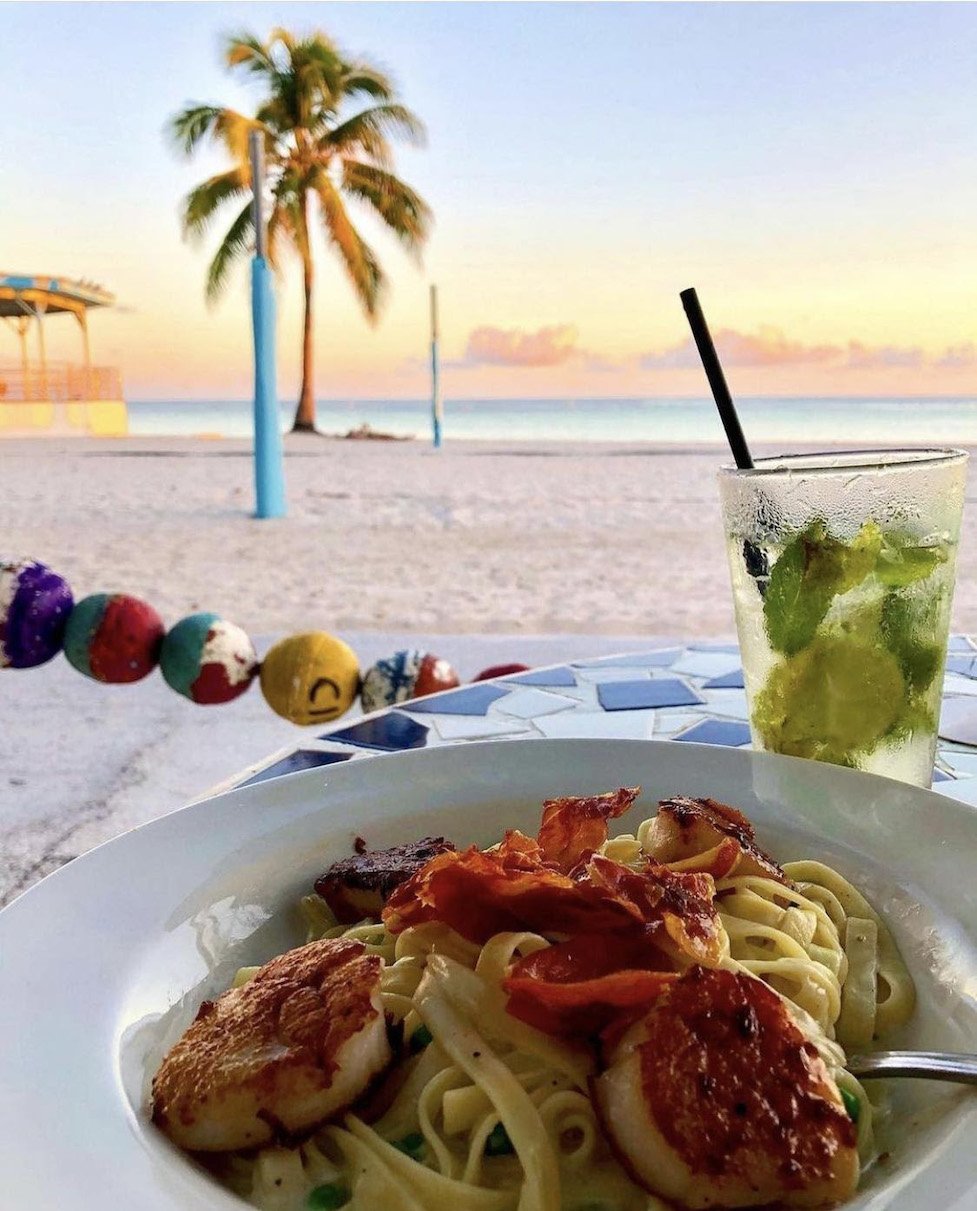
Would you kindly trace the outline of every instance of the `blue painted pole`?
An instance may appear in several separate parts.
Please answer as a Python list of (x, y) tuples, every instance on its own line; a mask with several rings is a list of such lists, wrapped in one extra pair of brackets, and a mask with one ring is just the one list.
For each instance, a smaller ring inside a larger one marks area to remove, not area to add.
[(430, 287), (431, 334), (432, 408), (433, 447), (439, 449), (442, 443), (443, 411), (440, 384), (439, 357), (439, 334), (437, 296), (437, 288), (433, 283)]
[(271, 271), (266, 260), (266, 230), (263, 217), (262, 196), (263, 178), (263, 151), (260, 131), (252, 131), (250, 138), (256, 250), (252, 263), (251, 292), (254, 350), (254, 459), (256, 502), (255, 516), (260, 519), (284, 517), (286, 513), (282, 439), (277, 397), (275, 343), (275, 301)]

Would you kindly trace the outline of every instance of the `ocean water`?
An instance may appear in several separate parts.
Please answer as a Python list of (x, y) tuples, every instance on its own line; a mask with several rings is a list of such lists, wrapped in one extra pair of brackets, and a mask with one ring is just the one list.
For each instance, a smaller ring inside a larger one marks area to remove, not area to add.
[[(714, 405), (710, 400), (689, 398), (627, 399), (445, 400), (443, 441), (553, 441), (676, 444), (726, 442)], [(782, 443), (785, 448), (810, 443), (895, 446), (900, 444), (977, 445), (977, 397), (889, 398), (855, 397), (807, 398), (744, 398), (736, 401), (748, 443)], [(251, 401), (133, 401), (129, 403), (130, 430), (133, 435), (251, 437)], [(325, 432), (343, 434), (366, 423), (379, 432), (431, 441), (430, 402), (419, 400), (321, 400), (317, 406), (317, 426)], [(282, 431), (291, 427), (294, 402), (281, 403)]]

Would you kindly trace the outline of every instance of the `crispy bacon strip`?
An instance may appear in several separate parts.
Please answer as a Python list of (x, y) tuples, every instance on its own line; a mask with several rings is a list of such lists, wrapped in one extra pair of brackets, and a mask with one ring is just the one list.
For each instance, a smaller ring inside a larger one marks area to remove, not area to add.
[(538, 836), (539, 845), (545, 861), (564, 872), (568, 872), (586, 857), (600, 848), (608, 839), (608, 821), (622, 815), (629, 810), (640, 792), (640, 787), (622, 788), (615, 791), (588, 797), (564, 797), (545, 801), (542, 821)]
[(722, 956), (723, 933), (713, 901), (715, 885), (709, 874), (676, 872), (655, 865), (640, 873), (600, 855), (594, 855), (570, 877), (542, 864), (529, 839), (511, 832), (497, 850), (484, 852), (475, 849), (439, 854), (415, 875), (393, 891), (383, 912), (384, 922), (392, 933), (433, 921), (441, 922), (475, 943), (483, 943), (497, 932), (529, 930), (553, 939), (599, 933), (632, 935), (646, 931), (680, 969), (692, 961), (715, 965)]
[(614, 929), (635, 916), (632, 908), (539, 863), (530, 852), (515, 846), (504, 844), (499, 850), (483, 852), (474, 847), (465, 851), (440, 854), (392, 893), (383, 912), (383, 922), (392, 933), (429, 922), (440, 921), (474, 943), (483, 943), (497, 932), (527, 930), (552, 935), (567, 935), (589, 929)]
[(507, 1009), (512, 1015), (549, 1034), (577, 1038), (596, 1033), (628, 1011), (645, 1011), (679, 975), (662, 968), (668, 961), (647, 932), (636, 931), (628, 935), (582, 934), (519, 960), (503, 983), (509, 995)]
[(710, 874), (677, 872), (651, 863), (646, 870), (639, 872), (596, 854), (587, 865), (587, 880), (589, 884), (628, 909), (633, 919), (647, 924), (662, 923), (666, 937), (657, 937), (656, 941), (680, 967), (691, 961), (715, 966), (723, 956), (724, 934), (714, 902), (715, 884)]

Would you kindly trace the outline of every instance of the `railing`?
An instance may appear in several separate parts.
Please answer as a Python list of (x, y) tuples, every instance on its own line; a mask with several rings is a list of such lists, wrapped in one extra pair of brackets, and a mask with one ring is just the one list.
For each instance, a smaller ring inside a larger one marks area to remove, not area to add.
[(76, 401), (122, 400), (121, 374), (117, 367), (86, 367), (64, 362), (49, 362), (44, 370), (39, 366), (32, 366), (25, 370), (20, 366), (0, 366), (0, 405), (49, 401), (61, 402)]

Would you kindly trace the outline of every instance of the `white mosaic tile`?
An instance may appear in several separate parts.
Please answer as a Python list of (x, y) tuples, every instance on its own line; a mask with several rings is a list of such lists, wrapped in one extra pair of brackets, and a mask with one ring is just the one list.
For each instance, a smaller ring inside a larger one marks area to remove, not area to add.
[(580, 684), (573, 688), (560, 687), (557, 692), (562, 696), (573, 700), (582, 705), (577, 709), (585, 709), (600, 710), (597, 694), (597, 686), (595, 682), (591, 684)]
[(954, 673), (947, 673), (944, 679), (943, 695), (977, 696), (977, 680)]
[(689, 651), (672, 666), (671, 672), (708, 679), (732, 672), (741, 667), (739, 656), (721, 652)]
[(708, 717), (708, 712), (666, 711), (655, 712), (655, 733), (657, 738), (667, 738)]
[(941, 711), (939, 732), (940, 738), (970, 745), (977, 745), (977, 705), (970, 698), (958, 697), (944, 700)]
[(966, 778), (968, 779), (936, 782), (932, 788), (934, 792), (962, 802), (977, 808), (977, 778)]
[(959, 772), (968, 776), (977, 776), (977, 752), (972, 751), (968, 752), (955, 752), (951, 754), (940, 753), (941, 762), (952, 772)]
[(526, 688), (514, 692), (493, 705), (493, 714), (509, 716), (525, 719), (530, 719), (573, 708), (578, 705), (577, 700), (560, 695), (533, 688)]
[(728, 689), (708, 690), (704, 689), (700, 692), (706, 699), (710, 713), (726, 718), (749, 722), (749, 711), (744, 690)]
[(630, 668), (624, 667), (612, 667), (604, 669), (599, 668), (581, 669), (577, 670), (578, 679), (582, 682), (597, 684), (612, 682), (650, 679), (652, 671), (647, 668), (639, 667)]
[(566, 712), (536, 719), (535, 726), (544, 737), (555, 738), (650, 739), (655, 731), (655, 712), (650, 710), (599, 712)]
[(621, 655), (573, 662), (575, 668), (621, 667), (646, 669), (654, 667), (670, 667), (683, 652), (682, 648), (674, 647), (635, 653), (625, 653)]
[(446, 741), (451, 741), (523, 734), (531, 730), (514, 719), (502, 719), (489, 716), (480, 717), (439, 715), (431, 717), (432, 724), (440, 738)]

